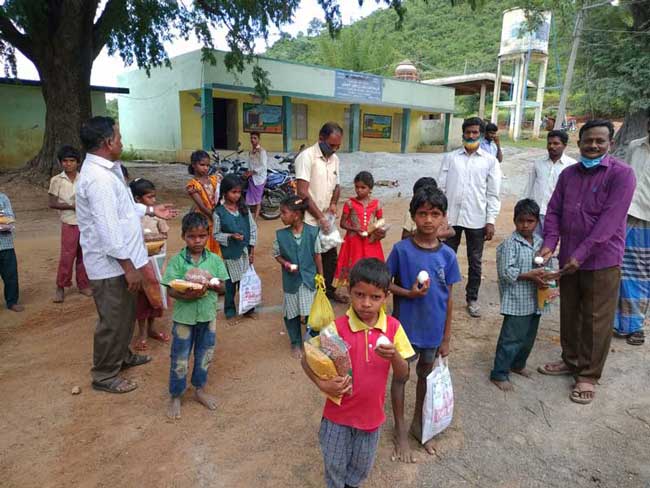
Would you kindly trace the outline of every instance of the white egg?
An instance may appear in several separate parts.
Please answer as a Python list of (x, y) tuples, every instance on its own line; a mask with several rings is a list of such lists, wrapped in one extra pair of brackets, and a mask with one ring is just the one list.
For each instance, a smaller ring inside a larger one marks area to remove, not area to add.
[(429, 275), (427, 271), (425, 270), (423, 270), (419, 272), (417, 276), (417, 279), (420, 284), (424, 284), (428, 279), (429, 281)]
[(297, 271), (298, 269), (298, 265), (294, 264), (291, 264), (290, 266), (290, 270), (293, 271)]
[(212, 286), (219, 286), (220, 282), (221, 281), (217, 278), (215, 277), (211, 279), (210, 278), (209, 284)]
[(541, 265), (545, 262), (544, 261), (543, 257), (539, 256), (536, 256), (534, 259), (534, 263), (537, 265)]
[(147, 234), (152, 233), (152, 230), (150, 229), (144, 229), (144, 233)]
[(366, 237), (368, 236), (368, 232), (367, 231), (364, 231), (360, 232), (360, 234), (362, 237)]
[(391, 341), (384, 335), (380, 335), (376, 342), (376, 346), (386, 345), (390, 345), (391, 343)]

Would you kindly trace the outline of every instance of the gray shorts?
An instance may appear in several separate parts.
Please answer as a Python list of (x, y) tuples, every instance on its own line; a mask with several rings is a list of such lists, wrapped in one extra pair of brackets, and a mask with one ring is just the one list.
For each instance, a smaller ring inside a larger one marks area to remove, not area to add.
[(380, 433), (380, 429), (369, 432), (338, 424), (322, 418), (319, 435), (319, 439), (324, 461), (325, 480), (327, 488), (343, 488), (347, 485), (357, 487), (367, 478), (372, 468), (375, 459)]
[(438, 352), (439, 347), (429, 348), (421, 348), (414, 346), (412, 346), (416, 354), (416, 355), (411, 358), (409, 358), (409, 362), (412, 362), (419, 358), (426, 363), (432, 363), (434, 362)]

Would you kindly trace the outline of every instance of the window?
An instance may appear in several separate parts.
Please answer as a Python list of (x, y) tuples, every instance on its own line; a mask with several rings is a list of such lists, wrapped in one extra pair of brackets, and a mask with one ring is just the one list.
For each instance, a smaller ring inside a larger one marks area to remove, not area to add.
[(402, 125), (402, 113), (395, 113), (393, 117), (392, 140), (395, 143), (399, 143), (401, 139)]
[(308, 137), (307, 104), (293, 104), (292, 109), (292, 135), (293, 139), (298, 140), (306, 140)]

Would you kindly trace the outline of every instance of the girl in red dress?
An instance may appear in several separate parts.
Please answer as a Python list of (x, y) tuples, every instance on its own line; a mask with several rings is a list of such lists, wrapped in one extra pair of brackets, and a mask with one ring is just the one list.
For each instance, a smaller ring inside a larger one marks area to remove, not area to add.
[(348, 287), (349, 282), (349, 272), (359, 259), (366, 258), (377, 258), (384, 262), (384, 256), (380, 240), (386, 235), (383, 226), (383, 211), (378, 200), (370, 198), (374, 184), (374, 178), (368, 171), (362, 171), (355, 176), (354, 181), (356, 197), (350, 198), (344, 205), (340, 224), (340, 228), (347, 231), (346, 235), (339, 254), (335, 276), (333, 283), (336, 288)]

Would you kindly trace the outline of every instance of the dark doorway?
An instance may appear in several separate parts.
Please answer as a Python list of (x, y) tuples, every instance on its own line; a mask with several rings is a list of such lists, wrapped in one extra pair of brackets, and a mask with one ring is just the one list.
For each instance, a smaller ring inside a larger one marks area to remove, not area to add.
[(213, 127), (214, 147), (218, 149), (236, 150), (238, 142), (237, 102), (237, 100), (220, 98), (213, 98)]

